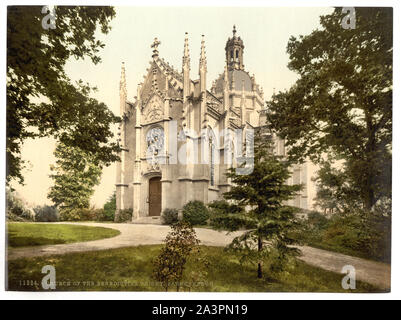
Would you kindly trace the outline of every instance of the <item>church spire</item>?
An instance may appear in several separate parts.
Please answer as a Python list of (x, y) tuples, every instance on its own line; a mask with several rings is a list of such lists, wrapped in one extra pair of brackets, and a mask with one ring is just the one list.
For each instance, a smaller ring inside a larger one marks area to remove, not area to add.
[(182, 124), (184, 128), (188, 125), (189, 127), (189, 111), (188, 98), (190, 94), (190, 82), (191, 84), (190, 75), (190, 60), (188, 40), (188, 34), (189, 33), (185, 32), (184, 47), (184, 51), (182, 68), (183, 78), (183, 99), (182, 120)]
[(188, 38), (188, 34), (189, 33), (185, 32), (184, 48), (183, 61), (183, 69), (184, 67), (185, 66), (190, 67), (190, 60), (189, 51)]
[(125, 65), (123, 61), (122, 63), (120, 81), (120, 113), (121, 115), (124, 114), (125, 110), (125, 106), (127, 98), (126, 78), (125, 69)]
[(201, 113), (200, 117), (201, 123), (201, 127), (202, 129), (207, 127), (208, 118), (207, 115), (206, 93), (206, 82), (207, 70), (206, 59), (205, 44), (204, 35), (202, 35), (201, 46), (201, 51), (199, 63), (199, 73), (200, 79), (199, 81), (201, 97)]
[(205, 44), (204, 35), (202, 35), (201, 47), (201, 51), (200, 58), (199, 66), (200, 72), (203, 68), (206, 72), (206, 59)]
[(206, 80), (207, 66), (206, 59), (205, 44), (204, 35), (202, 35), (201, 46), (201, 51), (199, 63), (199, 71), (200, 81), (201, 91), (204, 92), (206, 91)]
[(126, 87), (126, 79), (125, 68), (125, 64), (126, 63), (122, 62), (121, 70), (120, 83), (120, 92), (122, 92), (126, 95), (127, 92)]
[(152, 58), (153, 57), (154, 59), (158, 59), (157, 58), (159, 54), (158, 49), (158, 47), (161, 43), (157, 38), (156, 36), (154, 39), (154, 41), (151, 46), (151, 47), (153, 50)]

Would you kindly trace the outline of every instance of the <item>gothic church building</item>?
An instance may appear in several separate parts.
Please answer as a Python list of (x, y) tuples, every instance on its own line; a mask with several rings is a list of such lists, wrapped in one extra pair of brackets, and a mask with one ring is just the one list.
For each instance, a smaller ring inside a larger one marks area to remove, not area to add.
[[(121, 153), (121, 161), (117, 163), (116, 186), (117, 212), (121, 209), (133, 209), (133, 221), (159, 217), (165, 208), (181, 209), (190, 200), (199, 200), (206, 203), (222, 198), (223, 193), (230, 189), (230, 182), (224, 174), (230, 165), (236, 165), (235, 146), (232, 140), (233, 135), (219, 134), (223, 132), (236, 132), (240, 130), (255, 129), (265, 124), (263, 91), (256, 81), (254, 76), (249, 74), (244, 65), (244, 41), (237, 35), (234, 25), (233, 34), (225, 44), (226, 60), (223, 73), (214, 81), (210, 90), (206, 86), (207, 70), (205, 43), (202, 35), (199, 64), (199, 80), (190, 79), (190, 57), (187, 33), (185, 37), (181, 72), (177, 71), (159, 56), (158, 47), (160, 43), (156, 38), (152, 45), (153, 51), (151, 63), (144, 78), (144, 82), (138, 85), (137, 94), (133, 102), (127, 100), (127, 94), (124, 63), (122, 67), (120, 85), (120, 110), (122, 121), (119, 129)], [(304, 183), (304, 190), (289, 204), (306, 209), (312, 209), (313, 193), (311, 186), (311, 173), (306, 163), (295, 167), (289, 183)], [(275, 136), (275, 152), (284, 156), (285, 152), (284, 141)], [(229, 152), (230, 161), (226, 161)]]

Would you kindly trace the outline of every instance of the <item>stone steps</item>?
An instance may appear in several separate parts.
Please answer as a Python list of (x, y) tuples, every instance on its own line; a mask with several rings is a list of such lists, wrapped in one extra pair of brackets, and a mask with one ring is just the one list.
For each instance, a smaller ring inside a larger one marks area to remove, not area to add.
[(159, 216), (149, 216), (145, 217), (141, 217), (137, 219), (132, 220), (131, 224), (147, 224), (160, 225), (162, 224), (161, 217)]

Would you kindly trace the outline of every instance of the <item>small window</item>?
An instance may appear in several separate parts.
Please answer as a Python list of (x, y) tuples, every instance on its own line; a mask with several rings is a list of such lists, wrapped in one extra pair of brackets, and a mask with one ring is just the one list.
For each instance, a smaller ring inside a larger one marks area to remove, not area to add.
[(234, 57), (234, 53), (232, 49), (230, 53), (231, 59), (235, 58)]
[(239, 57), (239, 52), (240, 51), (236, 50), (236, 59), (240, 58)]

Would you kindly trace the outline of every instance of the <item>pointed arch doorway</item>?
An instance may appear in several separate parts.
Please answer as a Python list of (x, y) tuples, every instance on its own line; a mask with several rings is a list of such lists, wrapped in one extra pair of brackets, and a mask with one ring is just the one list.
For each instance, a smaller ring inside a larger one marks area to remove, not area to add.
[(160, 216), (161, 214), (161, 202), (162, 198), (161, 177), (154, 177), (149, 179), (149, 216)]

